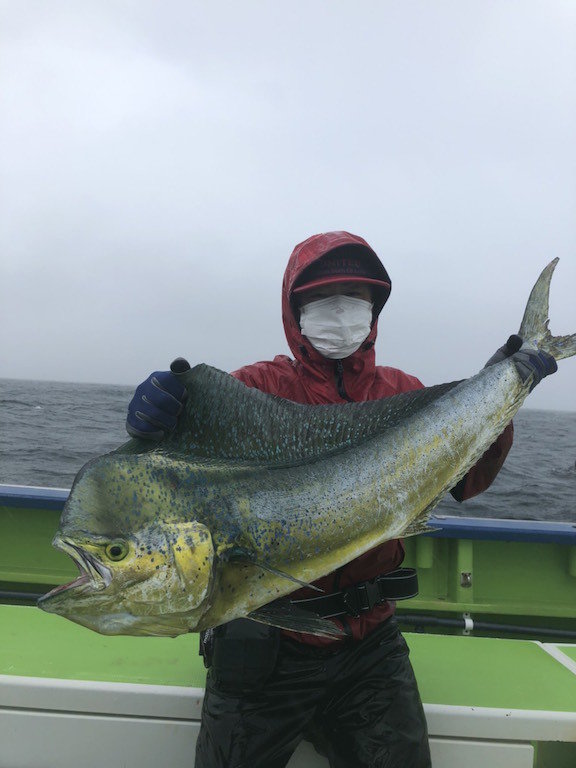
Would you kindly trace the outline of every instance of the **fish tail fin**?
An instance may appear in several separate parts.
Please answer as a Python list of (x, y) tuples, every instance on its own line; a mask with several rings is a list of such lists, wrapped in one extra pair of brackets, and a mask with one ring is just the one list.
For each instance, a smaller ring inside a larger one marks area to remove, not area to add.
[(549, 320), (549, 292), (552, 275), (559, 259), (555, 259), (547, 265), (540, 275), (531, 292), (520, 328), (519, 333), (525, 345), (538, 348), (550, 354), (557, 360), (569, 357), (576, 354), (576, 334), (561, 336), (553, 336), (548, 328)]

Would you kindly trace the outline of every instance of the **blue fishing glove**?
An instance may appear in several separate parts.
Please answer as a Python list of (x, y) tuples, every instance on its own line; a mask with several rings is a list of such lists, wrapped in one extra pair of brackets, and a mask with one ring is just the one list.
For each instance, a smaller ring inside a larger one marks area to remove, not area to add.
[(510, 336), (505, 345), (499, 348), (493, 356), (489, 359), (485, 365), (486, 368), (497, 363), (501, 362), (520, 350), (523, 343), (522, 338), (515, 334)]
[(170, 371), (153, 372), (144, 382), (138, 386), (128, 408), (126, 427), (129, 436), (153, 440), (162, 440), (166, 434), (174, 429), (186, 398), (186, 389), (175, 374)]
[(555, 358), (551, 355), (541, 350), (530, 349), (526, 349), (516, 352), (513, 356), (513, 361), (523, 383), (527, 381), (530, 376), (533, 376), (530, 392), (534, 389), (537, 384), (545, 377), (556, 372), (558, 368)]
[(511, 357), (523, 383), (527, 381), (529, 377), (533, 376), (530, 392), (546, 376), (557, 371), (557, 364), (555, 358), (544, 351), (532, 349), (521, 350), (523, 342), (521, 337), (515, 334), (510, 336), (505, 345), (497, 350), (495, 354), (489, 359), (484, 367), (488, 367)]

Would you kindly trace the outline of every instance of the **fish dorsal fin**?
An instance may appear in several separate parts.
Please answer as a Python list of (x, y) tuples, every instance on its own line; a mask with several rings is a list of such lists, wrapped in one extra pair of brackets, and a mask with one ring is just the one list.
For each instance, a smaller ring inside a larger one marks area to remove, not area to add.
[[(380, 434), (421, 409), (454, 387), (458, 382), (426, 388), (375, 401), (334, 405), (302, 405), (250, 388), (232, 376), (202, 363), (180, 376), (189, 395), (175, 431), (168, 436), (157, 450), (172, 454), (192, 455), (213, 460), (237, 460), (273, 465), (301, 462), (326, 456), (352, 447)], [(150, 448), (141, 441), (133, 441), (124, 447), (123, 452), (140, 452)]]

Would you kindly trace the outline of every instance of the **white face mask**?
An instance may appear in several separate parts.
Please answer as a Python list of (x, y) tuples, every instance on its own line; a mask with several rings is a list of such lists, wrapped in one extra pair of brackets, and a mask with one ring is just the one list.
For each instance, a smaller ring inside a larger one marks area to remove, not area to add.
[(314, 348), (323, 356), (330, 359), (343, 359), (354, 353), (370, 333), (372, 318), (372, 303), (368, 301), (343, 295), (336, 295), (311, 302), (302, 307), (300, 313), (300, 325), (302, 334), (307, 337)]

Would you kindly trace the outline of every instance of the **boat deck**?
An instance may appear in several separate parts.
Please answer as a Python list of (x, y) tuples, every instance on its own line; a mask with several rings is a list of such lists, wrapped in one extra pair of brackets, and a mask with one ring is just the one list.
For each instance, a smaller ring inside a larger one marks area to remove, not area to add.
[[(205, 672), (197, 650), (197, 634), (171, 638), (103, 637), (63, 619), (30, 607), (2, 605), (0, 609), (0, 737), (2, 764), (17, 768), (66, 768), (78, 765), (78, 747), (97, 742), (113, 752), (118, 765), (137, 767), (190, 763), (201, 710)], [(435, 765), (457, 765), (450, 755), (468, 741), (476, 747), (471, 754), (479, 766), (489, 764), (525, 767), (534, 765), (535, 751), (555, 750), (554, 766), (573, 766), (576, 746), (576, 646), (519, 640), (406, 633), (428, 720)], [(290, 768), (328, 765), (305, 744), (292, 759)], [(82, 761), (87, 768), (101, 764), (101, 749)]]

